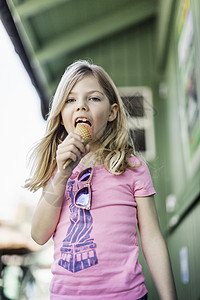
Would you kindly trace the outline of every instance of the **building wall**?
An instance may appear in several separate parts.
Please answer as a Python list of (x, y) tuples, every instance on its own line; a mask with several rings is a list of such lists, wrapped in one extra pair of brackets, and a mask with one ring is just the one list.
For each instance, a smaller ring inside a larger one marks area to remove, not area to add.
[[(168, 239), (168, 244), (169, 250), (171, 254), (171, 260), (173, 268), (179, 299), (183, 299), (199, 300), (200, 298), (200, 261), (199, 257), (200, 249), (199, 235), (200, 221), (200, 203), (197, 203), (185, 217), (184, 219), (170, 235)], [(188, 259), (188, 266), (189, 267), (185, 266), (185, 276), (190, 278), (181, 279), (181, 273), (180, 254), (183, 249), (187, 249), (187, 255), (182, 256), (181, 260), (182, 262), (182, 267), (184, 270), (184, 265)], [(187, 267), (188, 269), (188, 276), (187, 273)]]
[(87, 59), (92, 60), (95, 64), (99, 64), (107, 71), (114, 81), (117, 86), (137, 86), (142, 84), (153, 86), (154, 52), (155, 46), (153, 42), (155, 27), (155, 22), (151, 20), (133, 27), (131, 27), (124, 31), (96, 42), (88, 47), (85, 47), (77, 51), (72, 53), (66, 57), (63, 57), (63, 60), (59, 66), (57, 61), (52, 67), (51, 73), (56, 73), (54, 69), (62, 74), (63, 72), (63, 68), (77, 59)]
[[(147, 22), (95, 43), (68, 56), (63, 63), (59, 66), (55, 63), (55, 68), (60, 68), (60, 72), (63, 73), (63, 65), (67, 65), (77, 59), (90, 59), (95, 63), (101, 65), (111, 76), (117, 86), (147, 86), (151, 88), (153, 93), (155, 134), (156, 146), (156, 156), (154, 160), (149, 162), (149, 166), (157, 193), (155, 199), (162, 231), (167, 242), (172, 263), (179, 299), (188, 299), (195, 300), (200, 299), (200, 285), (198, 285), (200, 271), (199, 254), (200, 243), (198, 237), (199, 219), (200, 206), (198, 198), (200, 194), (200, 169), (198, 165), (196, 170), (192, 175), (188, 176), (188, 167), (184, 157), (184, 146), (182, 138), (182, 127), (180, 119), (182, 98), (182, 88), (179, 81), (179, 74), (177, 60), (177, 25), (176, 23), (183, 0), (173, 1), (173, 11), (168, 15), (171, 15), (168, 39), (163, 51), (163, 63), (160, 69), (156, 64), (157, 60), (156, 51), (157, 42), (155, 38), (156, 22), (152, 19)], [(146, 278), (146, 283), (149, 290), (149, 299), (155, 300), (159, 298), (144, 261), (142, 254), (140, 254), (140, 258)], [(193, 11), (195, 18), (195, 37), (199, 43), (200, 37), (199, 29), (200, 5), (198, 0), (191, 1)], [(181, 264), (187, 263), (187, 255), (180, 260), (181, 249), (185, 249), (188, 257), (189, 282), (185, 283), (181, 282)], [(170, 212), (166, 212), (166, 201), (169, 195), (172, 195), (171, 200), (176, 199), (174, 210)], [(197, 79), (199, 87), (200, 85), (200, 76)], [(160, 1), (165, 5), (167, 1)]]
[[(170, 23), (169, 36), (167, 43), (168, 49), (164, 61), (163, 75), (159, 85), (164, 88), (164, 92), (160, 88), (160, 93), (156, 99), (159, 112), (163, 115), (162, 122), (160, 118), (155, 119), (155, 124), (157, 140), (157, 153), (163, 163), (163, 170), (162, 175), (156, 181), (159, 195), (162, 200), (158, 205), (160, 210), (160, 205), (165, 206), (168, 195), (172, 195), (172, 199), (176, 199), (174, 210), (165, 214), (165, 219), (162, 228), (166, 238), (172, 262), (179, 299), (188, 299), (195, 300), (200, 299), (200, 288), (199, 281), (200, 268), (199, 251), (200, 245), (199, 238), (200, 186), (200, 166), (198, 158), (194, 164), (193, 160), (194, 154), (188, 158), (186, 154), (188, 146), (186, 140), (187, 132), (187, 128), (183, 128), (182, 115), (188, 112), (187, 102), (184, 99), (186, 86), (183, 86), (181, 77), (187, 76), (187, 70), (180, 70), (178, 58), (178, 52), (177, 45), (179, 42), (180, 31), (178, 31), (181, 10), (184, 0), (175, 1), (174, 9)], [(194, 0), (190, 2), (192, 10), (194, 30), (194, 41), (197, 50), (194, 55), (196, 75), (198, 100), (200, 109), (200, 96), (199, 89), (200, 83), (199, 68), (200, 64), (199, 55), (200, 39), (199, 22), (200, 4), (198, 0)], [(200, 126), (197, 127), (198, 132), (197, 137), (200, 132)], [(182, 278), (184, 272), (186, 278)], [(162, 123), (162, 127), (158, 126)]]

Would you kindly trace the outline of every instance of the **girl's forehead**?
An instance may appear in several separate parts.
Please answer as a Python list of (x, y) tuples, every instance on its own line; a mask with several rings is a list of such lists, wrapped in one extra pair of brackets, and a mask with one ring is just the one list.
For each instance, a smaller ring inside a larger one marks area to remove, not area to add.
[(70, 91), (70, 94), (73, 93), (79, 92), (80, 90), (83, 91), (95, 91), (100, 92), (104, 94), (104, 90), (103, 88), (100, 84), (98, 80), (95, 76), (91, 75), (87, 75), (77, 81), (74, 85)]

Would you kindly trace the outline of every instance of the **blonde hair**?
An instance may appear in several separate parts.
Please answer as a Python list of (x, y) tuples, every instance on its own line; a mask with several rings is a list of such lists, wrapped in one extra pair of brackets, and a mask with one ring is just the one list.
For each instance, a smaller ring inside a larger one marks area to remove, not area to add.
[(92, 64), (87, 61), (79, 60), (68, 67), (63, 75), (55, 93), (47, 122), (46, 134), (34, 150), (31, 157), (33, 160), (33, 166), (31, 172), (34, 175), (26, 181), (25, 187), (33, 191), (45, 186), (48, 181), (51, 177), (56, 167), (56, 153), (58, 145), (66, 138), (67, 133), (64, 127), (61, 123), (61, 111), (70, 92), (74, 85), (85, 76), (92, 75), (96, 78), (103, 89), (111, 105), (117, 102), (118, 108), (117, 118), (113, 122), (108, 122), (107, 127), (99, 141), (100, 147), (97, 152), (97, 156), (99, 157), (99, 161), (103, 161), (106, 169), (113, 174), (117, 175), (123, 173), (128, 168), (134, 168), (129, 161), (130, 156), (134, 153), (134, 148), (128, 129), (126, 112), (122, 100), (114, 83), (104, 69), (99, 66)]

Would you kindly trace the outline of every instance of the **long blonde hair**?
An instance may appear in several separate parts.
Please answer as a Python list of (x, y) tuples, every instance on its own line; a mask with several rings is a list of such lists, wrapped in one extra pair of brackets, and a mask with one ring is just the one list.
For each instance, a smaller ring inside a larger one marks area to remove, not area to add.
[(76, 83), (84, 77), (92, 74), (96, 78), (103, 89), (111, 105), (117, 102), (118, 108), (117, 118), (113, 122), (108, 122), (107, 127), (99, 141), (100, 147), (97, 152), (100, 161), (103, 161), (106, 169), (113, 174), (117, 175), (123, 173), (127, 168), (134, 168), (129, 161), (130, 156), (134, 153), (134, 148), (128, 129), (126, 112), (122, 100), (114, 83), (104, 69), (99, 66), (92, 64), (87, 61), (79, 60), (68, 67), (63, 75), (55, 93), (47, 121), (46, 133), (43, 139), (41, 140), (32, 153), (33, 165), (31, 172), (33, 176), (26, 181), (25, 187), (34, 192), (45, 185), (51, 177), (56, 167), (56, 152), (58, 145), (66, 138), (67, 133), (64, 127), (61, 123), (61, 111), (71, 90)]

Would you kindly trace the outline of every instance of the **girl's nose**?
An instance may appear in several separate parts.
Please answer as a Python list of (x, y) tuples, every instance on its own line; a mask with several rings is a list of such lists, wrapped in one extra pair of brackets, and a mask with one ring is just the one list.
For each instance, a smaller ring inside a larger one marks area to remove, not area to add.
[(77, 102), (77, 105), (76, 110), (78, 111), (83, 110), (84, 111), (88, 111), (88, 109), (89, 109), (87, 104), (86, 101), (82, 100), (81, 100)]

